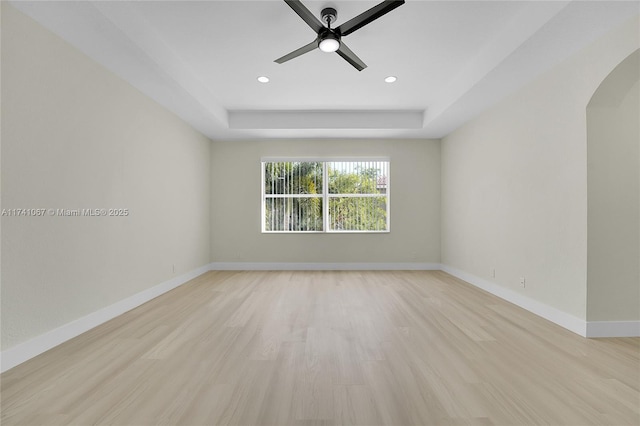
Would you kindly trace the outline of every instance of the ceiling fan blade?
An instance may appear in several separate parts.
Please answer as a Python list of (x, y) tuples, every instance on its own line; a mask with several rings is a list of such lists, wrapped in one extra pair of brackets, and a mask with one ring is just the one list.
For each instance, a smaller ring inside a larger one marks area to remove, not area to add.
[(340, 46), (336, 52), (359, 71), (361, 71), (368, 66), (352, 51), (341, 41)]
[(348, 35), (353, 32), (375, 20), (391, 11), (405, 3), (404, 0), (386, 0), (352, 19), (342, 24), (336, 28), (337, 32), (344, 36)]
[(318, 47), (318, 41), (317, 39), (312, 42), (298, 49), (294, 50), (294, 51), (275, 60), (274, 62), (281, 64), (285, 62), (295, 58), (303, 54), (310, 52)]
[(300, 0), (284, 0), (316, 33), (319, 33), (324, 27), (321, 21), (316, 17), (302, 4)]

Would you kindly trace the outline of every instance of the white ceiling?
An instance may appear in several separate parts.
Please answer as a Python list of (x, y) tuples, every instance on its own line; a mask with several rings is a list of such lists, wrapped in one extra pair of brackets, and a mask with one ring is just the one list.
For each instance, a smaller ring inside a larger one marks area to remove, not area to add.
[[(11, 2), (17, 7), (213, 139), (353, 137), (440, 138), (627, 19), (639, 13), (639, 1), (410, 1), (342, 40), (369, 66), (360, 73), (337, 55), (316, 50), (280, 65), (273, 60), (312, 41), (316, 33), (282, 0), (236, 1), (141, 1)], [(338, 9), (337, 25), (365, 11), (380, 1), (302, 0), (318, 17), (322, 8), (329, 6)], [(272, 81), (264, 85), (255, 79), (264, 74)], [(382, 80), (391, 74), (399, 78), (391, 85)]]

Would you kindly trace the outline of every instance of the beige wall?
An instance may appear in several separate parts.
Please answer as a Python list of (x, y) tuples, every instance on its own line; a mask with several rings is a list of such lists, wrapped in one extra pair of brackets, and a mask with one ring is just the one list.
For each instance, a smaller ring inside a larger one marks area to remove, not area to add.
[(640, 211), (639, 207), (640, 149), (640, 49), (620, 64), (605, 80), (595, 93), (587, 109), (588, 149), (588, 260), (587, 283), (587, 321), (640, 320)]
[[(301, 263), (316, 262), (325, 263), (382, 262), (439, 263), (440, 143), (430, 140), (359, 140), (287, 141), (261, 140), (257, 141), (243, 141), (213, 142), (212, 153), (211, 241), (213, 262), (286, 262)], [(270, 156), (328, 157), (389, 156), (391, 163), (391, 190), (390, 233), (365, 235), (359, 234), (262, 234), (260, 217), (261, 177), (260, 158)]]
[[(634, 18), (525, 87), (445, 138), (442, 145), (442, 264), (449, 266), (484, 279), (581, 319), (586, 319), (587, 241), (587, 168), (586, 107), (595, 90), (613, 68), (638, 47), (638, 19)], [(526, 288), (520, 286), (519, 277), (526, 277)]]
[(2, 217), (2, 346), (4, 350), (209, 262), (210, 141), (166, 110), (7, 4), (2, 2), (2, 208), (129, 208), (129, 217)]

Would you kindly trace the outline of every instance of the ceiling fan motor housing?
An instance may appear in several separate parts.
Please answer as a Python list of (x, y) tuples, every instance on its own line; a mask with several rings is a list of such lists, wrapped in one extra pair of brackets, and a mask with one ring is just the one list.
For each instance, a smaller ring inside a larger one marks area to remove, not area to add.
[[(331, 23), (335, 22), (337, 15), (337, 11), (333, 8), (327, 7), (322, 10), (321, 13), (322, 20), (327, 23), (327, 27), (323, 28), (318, 34), (318, 45), (320, 49), (326, 52), (331, 52), (335, 51), (340, 44), (340, 34), (336, 32), (332, 27), (331, 29)], [(333, 42), (331, 44), (330, 42), (331, 48), (323, 48), (323, 44), (325, 43), (325, 40), (334, 40), (338, 43)]]

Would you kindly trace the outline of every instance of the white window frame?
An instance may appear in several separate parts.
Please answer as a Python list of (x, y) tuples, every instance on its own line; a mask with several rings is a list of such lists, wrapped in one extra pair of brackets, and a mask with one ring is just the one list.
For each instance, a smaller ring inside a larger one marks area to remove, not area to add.
[[(390, 220), (391, 204), (390, 189), (391, 161), (389, 157), (322, 157), (318, 158), (314, 157), (263, 157), (261, 160), (261, 210), (260, 214), (261, 228), (261, 232), (267, 234), (344, 234), (348, 233), (365, 234), (381, 234), (390, 233)], [(385, 195), (386, 199), (386, 230), (329, 230), (329, 198), (339, 198), (352, 197), (357, 198), (380, 197), (380, 194), (329, 194), (329, 180), (327, 163), (333, 162), (387, 162), (386, 191)], [(266, 198), (312, 198), (322, 198), (323, 205), (322, 214), (323, 230), (317, 231), (269, 231), (265, 229)], [(266, 194), (265, 189), (265, 164), (272, 162), (323, 162), (322, 194)]]

